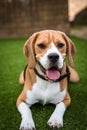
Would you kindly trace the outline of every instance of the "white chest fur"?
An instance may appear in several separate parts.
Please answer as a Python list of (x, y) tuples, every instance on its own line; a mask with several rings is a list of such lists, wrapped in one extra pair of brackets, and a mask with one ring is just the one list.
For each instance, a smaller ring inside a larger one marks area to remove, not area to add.
[(26, 101), (28, 104), (30, 106), (38, 102), (42, 103), (43, 105), (47, 103), (49, 103), (56, 104), (64, 100), (64, 99), (66, 95), (66, 89), (62, 91), (60, 91), (60, 83), (59, 82), (55, 83), (46, 81), (41, 79), (42, 78), (37, 77), (37, 81), (33, 86), (33, 87), (32, 91), (28, 90), (27, 93), (27, 100)]

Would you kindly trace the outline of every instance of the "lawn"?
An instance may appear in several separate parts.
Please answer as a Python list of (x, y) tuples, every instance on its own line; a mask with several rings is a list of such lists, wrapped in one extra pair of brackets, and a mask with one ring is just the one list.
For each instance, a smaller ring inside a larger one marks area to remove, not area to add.
[[(21, 121), (21, 117), (19, 113), (16, 108), (16, 100), (18, 96), (22, 90), (22, 85), (21, 87), (18, 83), (19, 74), (26, 64), (26, 60), (25, 60), (22, 52), (23, 48), (23, 45), (26, 40), (27, 39), (15, 39), (17, 40), (11, 39), (13, 40), (0, 40), (0, 130), (18, 130)], [(80, 82), (77, 84), (69, 84), (69, 90), (71, 97), (72, 101), (71, 105), (66, 112), (64, 116), (64, 127), (60, 129), (63, 130), (87, 130), (87, 67), (87, 40), (85, 40), (74, 37), (71, 36), (71, 38), (74, 42), (76, 46), (77, 50), (77, 54), (75, 60), (75, 64), (76, 64), (75, 68), (78, 72), (80, 76)], [(47, 122), (49, 118), (55, 107), (52, 105), (47, 105), (43, 107), (42, 105), (38, 104), (35, 105), (31, 107), (37, 130), (49, 130), (51, 129), (47, 126)]]

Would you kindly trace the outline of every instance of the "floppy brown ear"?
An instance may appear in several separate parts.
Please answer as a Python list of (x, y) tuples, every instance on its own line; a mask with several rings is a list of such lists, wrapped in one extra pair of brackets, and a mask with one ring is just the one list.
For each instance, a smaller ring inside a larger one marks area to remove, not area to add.
[(66, 42), (66, 46), (67, 48), (66, 53), (67, 51), (69, 64), (71, 67), (74, 67), (74, 57), (76, 53), (76, 49), (74, 43), (66, 36), (67, 35), (63, 33), (63, 36)]
[(38, 35), (38, 33), (34, 33), (26, 42), (24, 46), (24, 54), (28, 62), (29, 66), (30, 69), (31, 67), (31, 69), (35, 67), (35, 51), (34, 47), (36, 39)]

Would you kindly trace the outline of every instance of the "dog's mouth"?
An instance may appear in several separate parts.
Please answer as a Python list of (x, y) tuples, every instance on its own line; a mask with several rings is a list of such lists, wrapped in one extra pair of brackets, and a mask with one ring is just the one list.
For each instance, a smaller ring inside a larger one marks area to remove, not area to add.
[(46, 74), (45, 72), (47, 78), (54, 81), (60, 78), (60, 72), (58, 68), (54, 66), (52, 67), (51, 68), (46, 70)]
[(41, 71), (43, 72), (47, 79), (54, 81), (58, 80), (59, 79), (61, 75), (61, 71), (58, 67), (54, 65), (47, 69), (46, 69), (39, 63)]

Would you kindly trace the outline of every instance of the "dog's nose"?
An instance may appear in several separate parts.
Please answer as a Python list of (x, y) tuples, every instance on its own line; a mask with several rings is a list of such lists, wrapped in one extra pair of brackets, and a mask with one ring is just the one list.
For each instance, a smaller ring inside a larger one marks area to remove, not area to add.
[(54, 63), (58, 61), (59, 57), (60, 56), (56, 53), (52, 53), (48, 55), (48, 59), (52, 62)]

